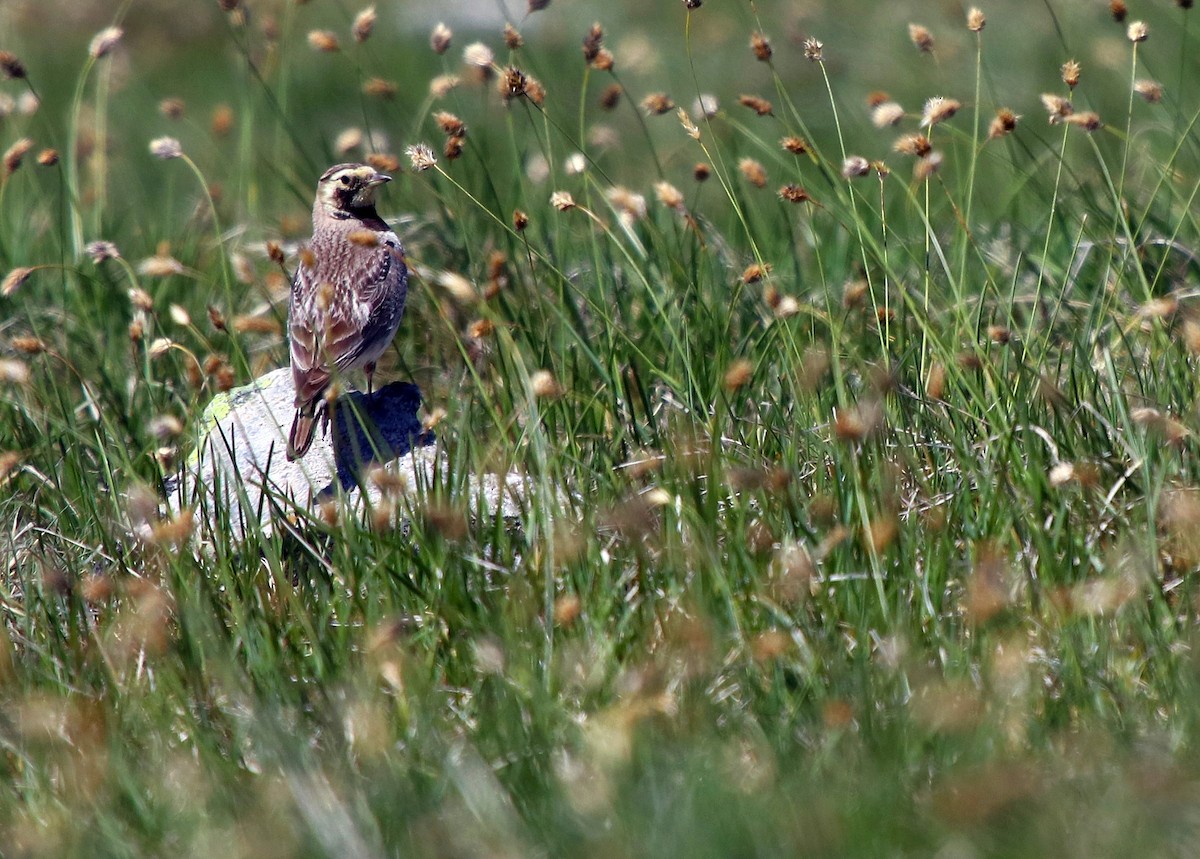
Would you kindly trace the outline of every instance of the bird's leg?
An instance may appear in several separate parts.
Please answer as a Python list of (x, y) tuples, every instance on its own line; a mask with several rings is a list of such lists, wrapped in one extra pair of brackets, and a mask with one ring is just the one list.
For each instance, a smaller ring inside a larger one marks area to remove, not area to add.
[(373, 395), (373, 377), (376, 367), (376, 362), (369, 362), (363, 365), (368, 385), (368, 396)]

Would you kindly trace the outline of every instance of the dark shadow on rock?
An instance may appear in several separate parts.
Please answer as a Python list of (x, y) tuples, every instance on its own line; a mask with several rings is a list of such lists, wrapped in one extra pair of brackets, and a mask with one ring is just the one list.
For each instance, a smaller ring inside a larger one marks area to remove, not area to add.
[[(358, 486), (366, 469), (373, 463), (385, 463), (405, 455), (415, 448), (433, 445), (436, 440), (434, 433), (424, 428), (417, 414), (422, 401), (420, 390), (416, 385), (405, 382), (393, 382), (369, 395), (356, 391), (339, 397), (332, 406), (334, 415), (332, 430), (338, 481), (346, 492)], [(332, 483), (318, 494), (322, 496), (333, 493)]]

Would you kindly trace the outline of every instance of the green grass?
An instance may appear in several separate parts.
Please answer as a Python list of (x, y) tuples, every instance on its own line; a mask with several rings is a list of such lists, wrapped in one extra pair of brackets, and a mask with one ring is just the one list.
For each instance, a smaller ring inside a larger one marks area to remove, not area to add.
[[(937, 45), (923, 56), (906, 39), (907, 13), (867, 2), (836, 19), (781, 3), (599, 9), (615, 71), (588, 70), (577, 49), (594, 12), (560, 4), (513, 20), (526, 44), (510, 52), (498, 30), (458, 32), (444, 57), (397, 24), (401, 4), (380, 3), (378, 31), (360, 46), (348, 34), (356, 10), (337, 4), (252, 4), (249, 27), (207, 5), (184, 40), (169, 5), (128, 4), (123, 45), (90, 61), (86, 27), (50, 43), (16, 6), (2, 32), (30, 78), (0, 82), (14, 100), (30, 85), (43, 98), (39, 110), (0, 119), (0, 149), (29, 136), (35, 146), (0, 186), (0, 274), (37, 267), (0, 300), (0, 560), (0, 851), (7, 855), (814, 855), (1191, 855), (1198, 830), (1200, 471), (1198, 448), (1200, 98), (1191, 12), (1163, 4), (1143, 10), (1151, 37), (1135, 47), (1104, 9), (1027, 2), (994, 9), (983, 32), (920, 9)], [(398, 170), (382, 207), (406, 242), (414, 271), (408, 314), (379, 378), (416, 381), (451, 464), (445, 478), (369, 514), (295, 511), (296, 529), (230, 540), (230, 523), (170, 519), (163, 485), (189, 454), (202, 407), (221, 387), (285, 364), (286, 284), (264, 243), (304, 239), (315, 176), (335, 160), (334, 141), (347, 126), (385, 136), (379, 154), (428, 141), (441, 156), (432, 170)], [(530, 478), (520, 524), (466, 519), (468, 474), (516, 467)], [(543, 105), (472, 81), (458, 59), (476, 37), (547, 88)], [(721, 101), (691, 137), (674, 113), (647, 117), (637, 104), (657, 90), (687, 109), (701, 92)], [(1047, 123), (1041, 92), (1100, 113), (1101, 129)], [(866, 93), (883, 85), (908, 111), (898, 128), (872, 128)], [(894, 139), (925, 132), (941, 166), (922, 181)], [(453, 111), (469, 128), (461, 158), (445, 159), (434, 112)], [(921, 106), (934, 95), (962, 102), (952, 119), (919, 130)], [(1013, 134), (988, 140), (991, 118), (1005, 105), (1022, 115)], [(163, 134), (180, 139), (185, 159), (155, 160), (147, 146)], [(318, 54), (305, 39), (317, 27), (336, 31), (342, 50)], [(770, 63), (755, 61), (748, 40), (759, 29), (773, 38)], [(92, 262), (82, 245), (111, 240), (122, 258)], [(360, 94), (373, 76), (398, 82), (390, 100)], [(1073, 93), (1059, 79), (1059, 65), (1075, 57), (1084, 71)], [(1131, 94), (1139, 79), (1161, 81), (1161, 104)], [(887, 164), (846, 180), (844, 157)], [(436, 99), (428, 81), (453, 72), (464, 81)], [(614, 81), (628, 90), (611, 112), (597, 102)], [(742, 93), (770, 100), (769, 117), (737, 104)], [(158, 101), (183, 95), (183, 118), (161, 116)], [(804, 58), (808, 33), (825, 43), (820, 62)], [(802, 185), (810, 199), (791, 204), (776, 191)], [(60, 150), (57, 166), (35, 163), (42, 147)], [(809, 142), (801, 155), (780, 147), (789, 134)], [(229, 107), (229, 128), (213, 129), (212, 110)], [(575, 208), (552, 208), (554, 191), (570, 193)], [(179, 261), (165, 277), (144, 260)]]

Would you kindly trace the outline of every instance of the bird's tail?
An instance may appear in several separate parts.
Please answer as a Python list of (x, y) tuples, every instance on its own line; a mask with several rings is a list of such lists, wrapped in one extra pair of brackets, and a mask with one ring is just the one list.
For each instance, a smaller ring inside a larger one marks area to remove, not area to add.
[(295, 415), (290, 430), (286, 453), (288, 461), (294, 461), (304, 456), (310, 447), (313, 439), (316, 422), (316, 409), (310, 404), (296, 409)]

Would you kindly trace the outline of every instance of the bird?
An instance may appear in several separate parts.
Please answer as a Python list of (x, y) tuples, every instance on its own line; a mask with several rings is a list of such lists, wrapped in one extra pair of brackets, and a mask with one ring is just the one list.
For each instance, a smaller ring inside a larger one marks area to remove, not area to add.
[(314, 231), (307, 248), (303, 250), (291, 286), (288, 319), (290, 361), (295, 392), (295, 412), (287, 443), (287, 460), (301, 459), (310, 447), (318, 418), (328, 425), (327, 393), (334, 377), (362, 367), (371, 395), (376, 362), (394, 339), (406, 304), (408, 273), (404, 248), (399, 238), (379, 216), (375, 206), (375, 191), (392, 178), (365, 163), (342, 163), (329, 167), (318, 180), (312, 218)]

